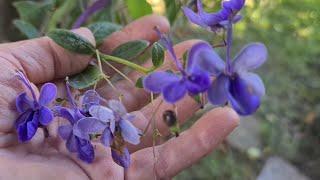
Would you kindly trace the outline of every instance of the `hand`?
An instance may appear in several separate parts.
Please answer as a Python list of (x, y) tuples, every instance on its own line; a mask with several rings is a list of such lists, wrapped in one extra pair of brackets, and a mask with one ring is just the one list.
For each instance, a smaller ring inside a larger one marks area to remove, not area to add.
[[(62, 78), (82, 71), (89, 63), (91, 57), (78, 55), (67, 51), (57, 45), (47, 37), (36, 39), (0, 45), (0, 87), (0, 179), (97, 179), (152, 179), (156, 177), (160, 179), (166, 179), (174, 176), (184, 169), (190, 166), (212, 151), (238, 124), (238, 117), (234, 111), (229, 108), (218, 108), (209, 112), (203, 116), (189, 129), (182, 133), (179, 137), (170, 139), (166, 142), (163, 140), (158, 142), (154, 149), (152, 147), (152, 131), (151, 127), (143, 138), (142, 136), (140, 145), (134, 147), (130, 146), (132, 164), (129, 169), (125, 170), (112, 161), (110, 150), (99, 144), (95, 144), (96, 157), (93, 164), (86, 164), (77, 159), (76, 155), (67, 152), (64, 142), (57, 136), (57, 128), (61, 119), (55, 120), (49, 127), (50, 138), (45, 139), (43, 130), (39, 129), (32, 141), (24, 144), (18, 144), (13, 125), (17, 115), (15, 107), (15, 97), (25, 89), (15, 76), (16, 69), (23, 70), (34, 86), (35, 92), (39, 91), (37, 87), (46, 82), (55, 82), (58, 86), (60, 98), (65, 96), (65, 90)], [(123, 101), (129, 111), (133, 112), (137, 116), (133, 123), (141, 130), (145, 129), (155, 109), (161, 101), (161, 97), (157, 98), (153, 103), (149, 103), (148, 94), (140, 89), (136, 89), (129, 81), (124, 80), (116, 83), (117, 92), (106, 84), (97, 89), (100, 95), (107, 99), (117, 98), (119, 92), (124, 95)], [(157, 41), (157, 35), (153, 30), (153, 26), (159, 26), (162, 32), (168, 32), (169, 25), (166, 19), (155, 15), (151, 15), (140, 19), (130, 24), (121, 31), (114, 33), (104, 41), (100, 50), (107, 53), (124, 42), (136, 39), (145, 39), (152, 42)], [(199, 105), (192, 98), (188, 97), (177, 104), (179, 122), (183, 123), (199, 109)], [(164, 110), (173, 109), (172, 105), (162, 103), (155, 116), (156, 125), (163, 137), (169, 134), (168, 127), (162, 122), (162, 114)], [(176, 53), (180, 56), (197, 41), (193, 40), (184, 42), (175, 46)], [(94, 37), (88, 29), (83, 28), (74, 31), (94, 43)], [(175, 66), (167, 57), (163, 68), (168, 69)], [(134, 81), (140, 77), (139, 73), (133, 72), (128, 76)], [(111, 69), (105, 69), (109, 76), (115, 74)], [(157, 159), (154, 159), (153, 149)], [(147, 61), (146, 66), (151, 64)]]

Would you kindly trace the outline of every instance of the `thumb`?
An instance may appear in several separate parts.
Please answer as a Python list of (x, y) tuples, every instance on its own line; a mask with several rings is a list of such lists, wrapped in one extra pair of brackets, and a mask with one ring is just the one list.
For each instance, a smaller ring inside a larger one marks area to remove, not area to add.
[[(35, 39), (22, 41), (13, 43), (4, 44), (0, 46), (0, 58), (3, 58), (13, 64), (15, 64), (16, 68), (24, 70), (24, 71), (31, 82), (36, 83), (34, 84), (42, 83), (53, 80), (53, 79), (62, 78), (66, 76), (75, 74), (80, 72), (86, 68), (91, 58), (87, 55), (80, 55), (69, 51), (57, 45), (54, 41), (47, 37), (43, 37)], [(93, 44), (95, 44), (95, 40), (93, 35), (89, 29), (85, 28), (81, 28), (73, 31), (81, 36), (86, 39)]]

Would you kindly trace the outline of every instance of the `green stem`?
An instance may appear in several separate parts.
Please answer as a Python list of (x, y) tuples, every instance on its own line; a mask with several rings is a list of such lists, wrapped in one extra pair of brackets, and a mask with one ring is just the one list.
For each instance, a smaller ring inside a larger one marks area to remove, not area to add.
[(48, 27), (48, 31), (50, 31), (54, 29), (56, 29), (58, 22), (62, 19), (64, 19), (64, 16), (69, 12), (76, 6), (78, 1), (76, 0), (66, 0), (62, 5), (62, 6), (57, 9), (52, 16), (49, 22)]
[(127, 60), (117, 57), (113, 56), (100, 53), (101, 60), (104, 61), (113, 61), (127, 66), (135, 70), (144, 74), (147, 74), (153, 70), (151, 69), (149, 69), (141, 66), (137, 64), (131, 62)]

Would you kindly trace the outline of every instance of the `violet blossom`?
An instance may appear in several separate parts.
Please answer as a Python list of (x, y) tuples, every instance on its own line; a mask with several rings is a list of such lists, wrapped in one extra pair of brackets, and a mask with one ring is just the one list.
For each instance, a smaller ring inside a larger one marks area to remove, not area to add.
[(57, 93), (57, 89), (55, 85), (51, 83), (47, 83), (42, 86), (38, 100), (30, 82), (22, 72), (18, 71), (17, 73), (19, 78), (23, 83), (27, 87), (31, 93), (32, 99), (28, 96), (26, 92), (21, 93), (16, 99), (16, 106), (17, 110), (20, 114), (15, 123), (15, 127), (18, 134), (18, 138), (20, 142), (25, 142), (30, 141), (35, 134), (38, 128), (47, 126), (53, 119), (53, 115), (52, 111), (47, 106), (54, 100)]
[(92, 163), (94, 159), (95, 155), (94, 153), (94, 149), (89, 139), (78, 136), (74, 129), (77, 122), (82, 120), (86, 121), (90, 121), (97, 118), (87, 116), (89, 115), (87, 110), (90, 106), (94, 105), (99, 104), (99, 102), (96, 97), (95, 91), (90, 90), (85, 93), (82, 104), (84, 108), (78, 108), (74, 100), (71, 95), (70, 90), (67, 84), (67, 92), (70, 105), (71, 103), (71, 108), (67, 108), (59, 106), (55, 107), (55, 114), (56, 116), (64, 118), (68, 120), (70, 124), (66, 125), (63, 125), (58, 128), (58, 132), (61, 138), (66, 141), (66, 146), (69, 151), (73, 153), (77, 153), (79, 158), (80, 159), (88, 163)]
[(210, 102), (215, 105), (223, 105), (229, 102), (239, 115), (249, 115), (255, 112), (260, 105), (261, 98), (265, 93), (265, 88), (261, 79), (257, 74), (248, 72), (261, 66), (267, 59), (267, 49), (262, 43), (253, 43), (248, 45), (243, 49), (239, 53), (232, 62), (227, 60), (227, 64), (220, 58), (209, 44), (205, 43), (199, 43), (192, 47), (191, 51), (196, 53), (192, 55), (196, 57), (199, 66), (216, 77), (208, 91), (208, 97)]
[(188, 63), (185, 69), (178, 59), (174, 51), (172, 42), (169, 38), (162, 34), (158, 31), (160, 37), (160, 42), (165, 46), (169, 53), (172, 59), (175, 63), (179, 72), (179, 74), (172, 73), (163, 71), (154, 72), (146, 76), (143, 80), (143, 87), (148, 91), (155, 93), (161, 93), (166, 101), (170, 103), (174, 103), (178, 101), (184, 97), (187, 93), (192, 96), (194, 96), (200, 93), (204, 92), (209, 88), (210, 84), (210, 77), (208, 73), (197, 66), (194, 61), (190, 60), (190, 55), (188, 58)]
[(95, 118), (87, 119), (82, 119), (77, 122), (73, 129), (75, 134), (79, 137), (90, 140), (90, 134), (101, 134), (101, 138), (100, 140), (103, 145), (107, 147), (111, 147), (112, 155), (114, 161), (124, 168), (128, 168), (130, 164), (130, 157), (129, 152), (125, 145), (125, 141), (126, 142), (136, 145), (140, 143), (140, 132), (131, 122), (134, 118), (134, 116), (128, 113), (123, 105), (120, 101), (110, 100), (108, 103), (108, 107), (97, 105), (91, 106), (89, 110), (89, 114)]
[(184, 6), (183, 11), (185, 15), (188, 19), (189, 21), (202, 27), (206, 29), (209, 29), (213, 31), (216, 31), (226, 26), (228, 21), (230, 20), (234, 23), (236, 23), (242, 19), (241, 15), (237, 15), (237, 13), (241, 10), (245, 3), (245, 0), (223, 0), (222, 3), (222, 9), (217, 12), (213, 13), (208, 13), (204, 11), (203, 6), (201, 0), (197, 0), (197, 13), (196, 13), (192, 10), (189, 8), (185, 7)]

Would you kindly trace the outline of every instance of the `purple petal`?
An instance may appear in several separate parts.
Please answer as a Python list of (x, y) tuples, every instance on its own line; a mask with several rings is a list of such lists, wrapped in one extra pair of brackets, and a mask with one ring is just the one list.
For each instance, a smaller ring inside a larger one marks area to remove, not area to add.
[(37, 121), (38, 116), (37, 114), (30, 110), (31, 111), (27, 111), (19, 116), (17, 120), (15, 125), (18, 136), (18, 140), (21, 142), (26, 142), (32, 139), (36, 132), (38, 127), (38, 119)]
[(47, 126), (53, 119), (54, 118), (51, 110), (48, 108), (44, 106), (42, 106), (39, 110), (39, 121), (42, 125)]
[(130, 156), (129, 152), (127, 148), (124, 148), (121, 152), (117, 150), (112, 149), (111, 151), (112, 153), (112, 157), (114, 161), (115, 162), (119, 165), (123, 167), (124, 168), (129, 168), (130, 164)]
[(78, 144), (77, 139), (77, 137), (72, 134), (71, 133), (67, 140), (66, 145), (67, 149), (71, 152), (77, 152), (77, 142)]
[(192, 10), (186, 7), (182, 7), (184, 8), (182, 9), (184, 14), (188, 19), (190, 22), (200, 26), (204, 28), (208, 28), (208, 26), (199, 15), (199, 14), (196, 13)]
[(140, 143), (140, 137), (138, 129), (129, 121), (125, 120), (120, 120), (119, 125), (121, 129), (121, 134), (122, 136), (125, 141), (130, 143), (136, 145)]
[(72, 132), (72, 126), (70, 125), (62, 125), (64, 126), (60, 126), (58, 129), (58, 133), (60, 137), (64, 140), (67, 140), (70, 136)]
[(181, 99), (186, 95), (187, 91), (187, 89), (185, 81), (176, 81), (178, 82), (174, 82), (166, 86), (163, 90), (163, 95), (164, 99), (166, 102), (174, 104), (176, 102)]
[(234, 12), (236, 11), (236, 12), (241, 10), (243, 7), (245, 3), (245, 0), (223, 0), (222, 3), (222, 7), (226, 9), (228, 9)]
[(112, 110), (106, 107), (97, 105), (93, 105), (95, 106), (91, 106), (91, 108), (89, 110), (90, 115), (105, 123), (109, 122), (115, 118)]
[(188, 60), (188, 71), (190, 72), (194, 71), (195, 67), (199, 67), (215, 76), (219, 75), (223, 71), (225, 67), (225, 63), (224, 62), (208, 43), (200, 42), (202, 43), (198, 43), (192, 47), (189, 53)]
[(121, 116), (127, 113), (127, 111), (123, 104), (120, 101), (116, 100), (109, 100), (108, 103), (108, 107), (117, 114)]
[(238, 76), (236, 76), (231, 82), (230, 86), (230, 90), (229, 99), (231, 103), (233, 108), (235, 109), (237, 113), (244, 116), (253, 114), (259, 108), (260, 104), (260, 97), (255, 94), (252, 93), (249, 88), (247, 82), (242, 79)]
[(161, 93), (164, 88), (165, 87), (169, 84), (179, 81), (180, 77), (177, 75), (172, 73), (164, 72), (155, 72), (146, 76), (143, 80), (143, 87), (148, 91), (155, 93)]
[(87, 91), (86, 91), (83, 97), (82, 106), (84, 111), (87, 112), (88, 112), (91, 106), (98, 105), (100, 104), (100, 99), (101, 99), (100, 95), (95, 91), (93, 90), (89, 90)]
[(22, 113), (28, 110), (29, 109), (33, 109), (34, 107), (34, 102), (28, 97), (26, 93), (21, 93), (16, 99), (16, 107), (19, 113)]
[(104, 146), (109, 147), (110, 147), (110, 144), (111, 146), (113, 140), (113, 136), (109, 128), (107, 128), (103, 131), (100, 141), (101, 139), (101, 142)]
[(47, 105), (55, 99), (57, 92), (57, 88), (54, 84), (50, 83), (47, 83), (43, 85), (40, 91), (39, 104), (44, 106)]
[(135, 115), (128, 113), (124, 115), (121, 117), (121, 118), (125, 120), (131, 121), (135, 119)]
[(198, 71), (192, 74), (192, 75), (188, 77), (188, 80), (186, 84), (187, 86), (188, 92), (192, 94), (190, 95), (196, 95), (199, 93), (206, 91), (210, 86), (211, 81), (208, 73), (206, 72), (200, 71)]
[(265, 89), (264, 84), (260, 77), (256, 74), (252, 73), (244, 73), (239, 75), (242, 80), (244, 80), (248, 87), (251, 94), (254, 94), (260, 97), (264, 96), (265, 94)]
[(220, 75), (217, 79), (216, 78), (212, 84), (212, 85), (208, 91), (208, 98), (210, 103), (214, 105), (224, 105), (228, 100), (229, 88), (230, 84), (229, 77), (228, 77), (224, 75)]
[(116, 123), (115, 119), (113, 120), (111, 120), (110, 123), (110, 127), (109, 127), (112, 133), (114, 134), (116, 125)]
[(91, 15), (107, 6), (110, 2), (110, 0), (97, 0), (94, 4), (89, 7), (81, 14), (73, 25), (72, 28), (73, 29), (79, 28), (82, 24), (86, 22), (86, 21)]
[(255, 69), (262, 65), (267, 59), (268, 54), (267, 49), (264, 44), (260, 43), (253, 43), (248, 45), (239, 52), (241, 53), (238, 54), (233, 62), (233, 71), (235, 72), (239, 72), (251, 70)]
[(100, 133), (105, 129), (107, 125), (103, 123), (99, 120), (95, 118), (89, 117), (81, 119), (78, 121), (77, 121), (73, 127), (73, 134), (82, 139), (90, 140), (90, 134), (95, 134)]
[(53, 108), (53, 110), (55, 114), (55, 116), (67, 119), (72, 124), (74, 124), (76, 121), (77, 120), (76, 115), (74, 110), (68, 108), (60, 107), (62, 106), (57, 106)]
[(77, 139), (77, 147), (78, 155), (79, 159), (83, 160), (84, 162), (91, 163), (93, 162), (95, 156), (94, 151), (94, 149), (90, 141), (78, 138)]

